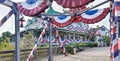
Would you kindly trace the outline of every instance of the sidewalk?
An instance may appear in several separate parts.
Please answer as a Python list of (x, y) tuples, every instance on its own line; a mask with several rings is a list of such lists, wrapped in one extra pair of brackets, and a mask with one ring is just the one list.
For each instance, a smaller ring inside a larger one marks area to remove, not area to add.
[[(94, 48), (90, 48), (86, 49), (83, 51), (79, 52), (74, 55), (70, 55), (70, 54), (67, 56), (61, 55), (55, 56), (53, 57), (53, 61), (110, 61), (109, 55), (110, 55), (109, 51), (109, 47), (98, 47)], [(43, 61), (47, 61), (47, 59), (45, 60), (41, 60)]]

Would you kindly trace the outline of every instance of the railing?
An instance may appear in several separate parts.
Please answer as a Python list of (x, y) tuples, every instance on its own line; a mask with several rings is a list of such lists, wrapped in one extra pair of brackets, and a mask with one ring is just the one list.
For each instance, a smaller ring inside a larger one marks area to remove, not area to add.
[[(11, 50), (9, 51), (0, 51), (0, 61), (15, 61), (15, 50)], [(35, 55), (34, 54), (33, 61), (35, 61), (39, 59), (41, 59), (47, 57), (49, 53), (48, 54), (49, 48), (38, 48)], [(30, 51), (33, 49), (24, 49), (26, 50), (21, 50), (20, 53), (21, 51), (20, 56), (21, 61), (26, 61), (26, 60), (28, 57), (30, 53)], [(55, 49), (57, 48), (53, 48), (53, 55), (54, 53), (57, 54), (61, 51), (60, 48)]]

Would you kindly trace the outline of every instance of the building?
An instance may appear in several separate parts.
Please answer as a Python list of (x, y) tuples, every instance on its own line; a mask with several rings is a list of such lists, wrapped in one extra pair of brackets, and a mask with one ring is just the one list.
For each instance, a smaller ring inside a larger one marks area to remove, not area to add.
[[(87, 40), (88, 38), (88, 34), (89, 36), (88, 30), (89, 26), (87, 24), (81, 23), (72, 23), (72, 24), (66, 27), (62, 28), (58, 28), (59, 36), (60, 34), (63, 43), (65, 44), (73, 42), (78, 42), (76, 43), (80, 42), (84, 42), (89, 40)], [(34, 31), (39, 33), (36, 34), (40, 34), (43, 28), (44, 27), (43, 22), (46, 22), (44, 21), (43, 20), (39, 18), (40, 19), (33, 18), (32, 20), (28, 20), (28, 23), (25, 27), (26, 30), (31, 30), (34, 34)], [(48, 32), (46, 32), (45, 38), (48, 39), (48, 36), (49, 38)], [(52, 38), (53, 40), (54, 38), (54, 34)]]
[(94, 41), (97, 42), (98, 42), (98, 46), (103, 46), (104, 44), (105, 39), (104, 41), (103, 38), (104, 40), (104, 36), (109, 36), (110, 38), (110, 31), (104, 26), (100, 26), (100, 28), (98, 24), (97, 27), (98, 28), (90, 28), (90, 32), (94, 32), (94, 37), (95, 37)]

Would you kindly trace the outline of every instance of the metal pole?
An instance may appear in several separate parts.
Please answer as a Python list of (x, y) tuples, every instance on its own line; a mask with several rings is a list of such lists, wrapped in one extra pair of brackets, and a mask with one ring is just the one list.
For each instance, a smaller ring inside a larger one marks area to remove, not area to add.
[(52, 26), (50, 18), (49, 20), (48, 18), (49, 22), (49, 60), (47, 61), (52, 61)]
[[(97, 4), (97, 5), (92, 7), (80, 12), (76, 12), (75, 16), (76, 15), (80, 15), (87, 11), (88, 11), (97, 7), (110, 1), (111, 0), (106, 0), (108, 1), (105, 1), (101, 3)], [(38, 15), (38, 17), (43, 16), (62, 16), (60, 15), (72, 16), (70, 14), (66, 14), (62, 13), (58, 14), (50, 14), (40, 13), (42, 14)]]
[(17, 6), (14, 2), (13, 7), (13, 8), (15, 16), (15, 50), (16, 48), (15, 53), (15, 61), (20, 61), (20, 36), (19, 23), (19, 15), (20, 15), (18, 11), (16, 6)]
[(81, 12), (75, 14), (78, 15), (82, 14), (87, 11), (88, 11), (97, 7), (110, 1), (111, 0), (107, 0), (103, 2), (98, 4), (95, 6), (91, 8), (89, 8)]

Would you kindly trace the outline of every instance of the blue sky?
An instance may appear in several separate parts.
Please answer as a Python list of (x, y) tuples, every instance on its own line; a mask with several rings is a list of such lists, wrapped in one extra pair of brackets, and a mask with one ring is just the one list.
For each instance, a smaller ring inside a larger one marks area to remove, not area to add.
[[(0, 35), (2, 32), (9, 31), (12, 33), (16, 32), (14, 30), (15, 26), (14, 28), (14, 15), (12, 15), (0, 28)], [(106, 18), (103, 20), (97, 23), (89, 25), (91, 26), (89, 27), (94, 27), (95, 29), (96, 25), (100, 25), (100, 26), (104, 25), (105, 26), (109, 29), (109, 13)], [(11, 9), (2, 5), (0, 5), (0, 21)], [(56, 11), (62, 12), (63, 8), (60, 6), (59, 6), (54, 2), (53, 6)], [(101, 2), (106, 1), (104, 0), (95, 0), (95, 1), (89, 4), (88, 7), (89, 7), (93, 6), (100, 3)], [(100, 6), (94, 9), (97, 9), (109, 7), (109, 3), (107, 3), (105, 4)], [(10, 1), (19, 2), (24, 1), (26, 0), (12, 0)], [(25, 17), (25, 21), (26, 20), (30, 17)], [(94, 5), (93, 5), (93, 4), (94, 4)]]

